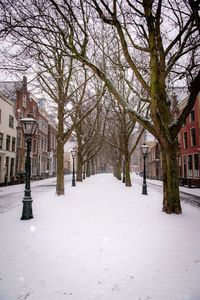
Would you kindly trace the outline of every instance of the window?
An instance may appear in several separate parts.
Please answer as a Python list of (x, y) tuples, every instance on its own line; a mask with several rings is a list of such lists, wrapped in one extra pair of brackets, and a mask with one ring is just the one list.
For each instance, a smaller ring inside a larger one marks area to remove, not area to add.
[(16, 173), (18, 173), (19, 169), (19, 157), (20, 156), (16, 155)]
[(187, 131), (184, 131), (183, 133), (183, 137), (184, 149), (187, 149), (188, 147), (187, 133)]
[(188, 177), (192, 177), (192, 155), (188, 155)]
[(184, 127), (187, 125), (187, 121), (186, 118), (183, 124), (183, 128)]
[(17, 132), (17, 147), (21, 147), (21, 141), (22, 133), (21, 132)]
[(12, 152), (15, 152), (15, 145), (16, 141), (14, 137), (12, 137)]
[(45, 138), (45, 151), (47, 151), (47, 138)]
[(42, 121), (40, 117), (39, 122), (39, 129), (42, 130)]
[(6, 150), (9, 151), (10, 151), (10, 136), (7, 135), (6, 140)]
[(33, 140), (33, 153), (37, 153), (37, 140)]
[(195, 121), (195, 113), (194, 108), (193, 108), (190, 114), (190, 121), (193, 122)]
[(5, 162), (6, 171), (5, 175), (8, 176), (9, 162), (9, 157), (6, 157), (6, 164)]
[(10, 172), (10, 176), (11, 178), (14, 174), (14, 158), (11, 158)]
[(199, 178), (199, 155), (198, 154), (194, 154), (194, 176), (195, 178)]
[(22, 119), (23, 117), (23, 113), (21, 112), (19, 112), (19, 119)]
[(36, 173), (36, 158), (32, 158), (32, 174), (35, 175)]
[(53, 134), (51, 132), (50, 137), (50, 147), (53, 148)]
[(178, 167), (179, 171), (179, 175), (180, 177), (182, 172), (181, 163), (181, 156), (179, 156), (178, 159)]
[(38, 159), (38, 172), (40, 175), (40, 166), (41, 156), (39, 154)]
[(54, 150), (56, 147), (56, 140), (54, 135), (53, 139), (54, 137), (53, 148)]
[(0, 133), (0, 149), (4, 148), (3, 147), (3, 133)]
[(33, 106), (33, 115), (35, 118), (36, 114), (36, 108), (37, 107)]
[(22, 105), (25, 109), (26, 107), (26, 97), (27, 96), (23, 95)]
[(187, 178), (187, 169), (186, 156), (183, 156), (183, 177), (186, 178)]
[(38, 135), (38, 149), (41, 150), (41, 137), (42, 136)]
[(9, 116), (9, 127), (12, 128), (14, 127), (14, 117), (10, 115)]
[(194, 127), (190, 129), (191, 139), (191, 147), (197, 146), (196, 145), (196, 136), (195, 127)]
[(45, 138), (41, 137), (41, 149), (43, 152), (44, 148), (44, 139)]
[(45, 157), (41, 156), (41, 171), (44, 172), (44, 158)]

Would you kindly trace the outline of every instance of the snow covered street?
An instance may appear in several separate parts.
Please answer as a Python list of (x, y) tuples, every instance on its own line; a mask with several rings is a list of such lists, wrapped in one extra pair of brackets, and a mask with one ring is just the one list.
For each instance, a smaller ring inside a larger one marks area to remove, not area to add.
[(75, 187), (71, 187), (71, 182), (67, 182), (65, 196), (55, 196), (55, 190), (41, 192), (41, 196), (33, 197), (33, 211), (34, 219), (26, 221), (21, 221), (22, 204), (0, 215), (0, 232), (1, 240), (0, 263), (0, 300), (127, 300), (171, 300), (177, 299), (200, 300), (200, 209), (182, 203), (183, 215), (167, 215), (161, 212), (162, 206), (162, 194), (149, 187), (147, 196), (141, 194), (141, 185), (133, 182), (133, 187), (128, 188), (110, 174), (99, 174), (88, 178)]

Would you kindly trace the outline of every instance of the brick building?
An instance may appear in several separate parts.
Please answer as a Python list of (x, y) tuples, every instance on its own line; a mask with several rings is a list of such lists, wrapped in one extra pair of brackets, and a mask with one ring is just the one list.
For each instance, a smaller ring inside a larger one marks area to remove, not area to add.
[(16, 135), (16, 160), (14, 170), (15, 175), (19, 176), (19, 181), (23, 183), (25, 172), (26, 150), (26, 141), (25, 141), (20, 122), (20, 118), (21, 119), (26, 117), (28, 113), (32, 113), (34, 118), (38, 121), (38, 128), (36, 134), (32, 140), (31, 163), (31, 177), (46, 177), (49, 175), (55, 175), (56, 173), (57, 158), (56, 149), (56, 140), (57, 130), (56, 123), (52, 121), (44, 107), (44, 99), (38, 99), (32, 94), (28, 90), (26, 77), (24, 76), (22, 81), (12, 82), (0, 82), (0, 91), (10, 99), (13, 104), (15, 114), (17, 122), (17, 126), (15, 127)]
[[(200, 171), (199, 173), (200, 167), (200, 94), (199, 92), (197, 99), (193, 108), (191, 112), (185, 121), (183, 125), (179, 134), (180, 147), (179, 164), (179, 175), (182, 180), (184, 184), (192, 185), (200, 187)], [(187, 101), (186, 97), (179, 105), (180, 112), (183, 109)]]

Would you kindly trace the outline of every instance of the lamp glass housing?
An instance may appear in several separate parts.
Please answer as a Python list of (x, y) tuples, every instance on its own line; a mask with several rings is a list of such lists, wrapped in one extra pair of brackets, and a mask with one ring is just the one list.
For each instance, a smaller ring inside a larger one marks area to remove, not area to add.
[(38, 122), (30, 116), (26, 117), (28, 118), (20, 119), (20, 122), (22, 126), (23, 132), (25, 136), (34, 136), (36, 134), (36, 130), (38, 126)]
[(72, 157), (75, 158), (76, 156), (77, 151), (75, 147), (71, 150)]
[(146, 155), (148, 152), (149, 147), (145, 144), (144, 143), (141, 147), (143, 155)]

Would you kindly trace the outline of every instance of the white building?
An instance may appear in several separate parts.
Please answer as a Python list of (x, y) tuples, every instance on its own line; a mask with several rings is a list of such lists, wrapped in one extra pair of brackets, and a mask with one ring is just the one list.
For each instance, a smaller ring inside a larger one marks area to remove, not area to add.
[[(64, 146), (64, 168), (66, 173), (68, 173), (72, 172), (73, 168), (73, 161), (71, 153), (71, 151), (75, 146), (77, 149), (77, 142), (73, 139), (72, 135), (70, 138)], [(75, 164), (75, 170), (76, 168), (76, 162)]]
[(0, 94), (0, 184), (6, 184), (10, 182), (15, 174), (16, 158), (16, 136), (17, 132), (16, 129), (17, 123), (15, 115), (15, 108), (13, 102), (2, 94)]

